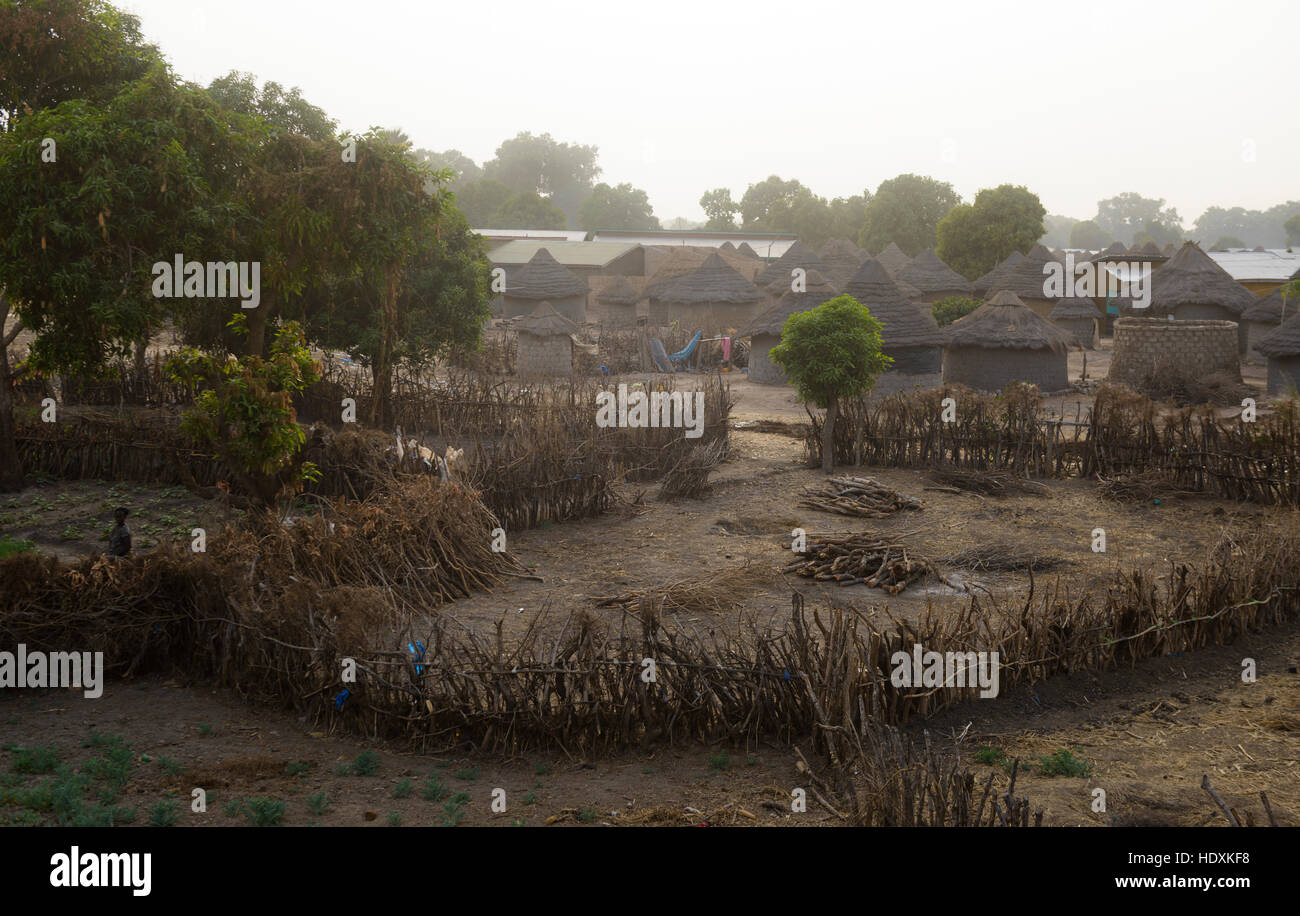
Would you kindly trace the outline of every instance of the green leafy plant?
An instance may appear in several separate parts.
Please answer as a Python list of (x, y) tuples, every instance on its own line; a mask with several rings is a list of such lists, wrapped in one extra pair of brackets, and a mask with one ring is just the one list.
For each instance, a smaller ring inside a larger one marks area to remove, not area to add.
[(244, 804), (244, 813), (248, 820), (255, 826), (259, 827), (276, 826), (280, 824), (286, 809), (286, 803), (282, 800), (265, 797), (254, 797), (246, 800)]
[(344, 765), (340, 771), (341, 775), (349, 775), (365, 777), (371, 777), (377, 774), (381, 761), (380, 755), (375, 751), (368, 749), (363, 751), (349, 764)]
[(297, 776), (301, 777), (307, 774), (311, 767), (311, 763), (307, 762), (290, 762), (286, 767), (286, 774), (292, 776)]
[(450, 794), (450, 790), (446, 788), (441, 778), (436, 774), (431, 773), (425, 782), (421, 792), (423, 798), (430, 801), (440, 801), (445, 798)]
[(932, 314), (939, 326), (946, 326), (974, 311), (984, 304), (982, 300), (958, 296), (944, 298), (934, 303), (931, 307)]
[(1092, 764), (1080, 757), (1076, 757), (1069, 749), (1061, 749), (1050, 755), (1037, 757), (1035, 764), (1038, 774), (1047, 777), (1065, 776), (1070, 777), (1086, 777), (1092, 772)]
[(22, 747), (15, 745), (9, 745), (5, 749), (15, 755), (10, 768), (16, 773), (42, 774), (54, 772), (59, 760), (59, 753), (56, 748), (47, 746)]
[(479, 767), (465, 768), (456, 771), (453, 775), (458, 779), (465, 781), (472, 782), (477, 780), (479, 771)]
[(579, 809), (576, 813), (576, 817), (579, 822), (586, 823), (591, 823), (597, 820), (599, 814), (593, 809), (588, 807)]
[(730, 766), (730, 759), (728, 754), (723, 752), (708, 755), (710, 772), (728, 770)]
[(822, 432), (822, 469), (827, 472), (832, 470), (834, 462), (834, 429), (841, 401), (869, 393), (879, 375), (892, 365), (892, 359), (882, 353), (881, 323), (869, 314), (868, 310), (851, 296), (841, 295), (807, 311), (796, 311), (785, 320), (780, 343), (771, 349), (770, 356), (787, 374), (801, 399), (826, 410)]
[(34, 542), (28, 540), (16, 539), (8, 535), (0, 535), (0, 559), (10, 556), (35, 550), (35, 546)]
[(305, 799), (309, 812), (315, 816), (321, 816), (331, 807), (332, 803), (326, 798), (326, 794), (323, 790), (308, 796)]
[(159, 801), (150, 808), (150, 825), (156, 827), (172, 827), (179, 818), (178, 806), (175, 802)]
[(388, 825), (394, 827), (398, 827), (402, 825), (403, 817), (401, 813), (397, 811), (389, 811), (386, 817)]
[(393, 790), (392, 797), (398, 799), (409, 797), (412, 793), (413, 787), (411, 780), (404, 778), (397, 783)]

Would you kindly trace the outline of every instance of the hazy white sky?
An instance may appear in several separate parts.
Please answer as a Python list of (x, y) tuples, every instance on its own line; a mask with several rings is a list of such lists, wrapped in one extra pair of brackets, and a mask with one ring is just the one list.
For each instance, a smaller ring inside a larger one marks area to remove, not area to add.
[(979, 189), (1007, 182), (1028, 185), (1051, 213), (1090, 218), (1099, 199), (1129, 190), (1168, 200), (1189, 226), (1208, 205), (1264, 208), (1300, 196), (1300, 131), (1295, 40), (1300, 31), (1300, 4), (1293, 0), (1024, 3), (996, 2), (743, 2), (480, 0), (462, 3), (385, 0), (122, 0), (183, 77), (204, 84), (234, 68), (295, 87), (347, 128), (402, 127), (419, 147), (460, 150), (481, 164), (503, 140), (524, 129), (599, 147), (602, 180), (645, 188), (659, 218), (703, 218), (697, 201), (704, 190), (727, 185), (738, 200), (748, 184), (772, 174), (798, 179), (824, 197), (848, 196), (904, 171), (949, 180), (968, 202)]

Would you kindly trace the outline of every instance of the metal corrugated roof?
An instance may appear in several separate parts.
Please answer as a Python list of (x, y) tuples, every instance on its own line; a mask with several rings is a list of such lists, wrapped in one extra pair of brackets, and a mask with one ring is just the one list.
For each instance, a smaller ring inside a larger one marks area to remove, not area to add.
[(585, 230), (551, 229), (472, 229), (475, 233), (486, 238), (497, 239), (525, 239), (542, 238), (573, 242), (579, 242), (585, 240), (586, 234)]
[(602, 267), (619, 257), (639, 247), (632, 243), (571, 241), (557, 244), (545, 239), (518, 239), (507, 242), (488, 253), (489, 260), (496, 264), (515, 265), (527, 263), (542, 248), (546, 248), (557, 262), (567, 267)]
[(766, 258), (778, 258), (798, 239), (796, 235), (789, 233), (714, 232), (703, 230), (662, 230), (658, 231), (610, 230), (598, 230), (591, 234), (594, 241), (615, 242), (633, 242), (649, 246), (671, 247), (680, 246), (719, 247), (729, 241), (738, 248), (741, 243), (748, 243), (759, 256)]
[(1239, 282), (1260, 281), (1279, 281), (1286, 280), (1300, 268), (1300, 252), (1288, 251), (1282, 248), (1262, 251), (1229, 251), (1207, 252), (1207, 254), (1235, 280)]

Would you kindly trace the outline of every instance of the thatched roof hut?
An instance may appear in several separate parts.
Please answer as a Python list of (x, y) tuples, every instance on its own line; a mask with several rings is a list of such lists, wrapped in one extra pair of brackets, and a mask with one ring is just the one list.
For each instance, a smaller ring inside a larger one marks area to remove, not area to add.
[(998, 279), (988, 290), (989, 295), (1004, 291), (1012, 293), (1024, 304), (1041, 317), (1046, 318), (1055, 306), (1056, 297), (1049, 296), (1046, 288), (1049, 277), (1044, 271), (1045, 266), (1056, 260), (1044, 245), (1036, 244), (1020, 262)]
[(761, 260), (761, 258), (748, 242), (741, 241), (743, 242), (736, 248), (737, 253), (756, 260)]
[(1290, 283), (1300, 279), (1299, 269), (1289, 279), (1242, 312), (1241, 319), (1247, 329), (1247, 357), (1262, 359), (1264, 355), (1258, 351), (1258, 344), (1262, 338), (1288, 320), (1300, 310), (1300, 295), (1285, 296), (1285, 292)]
[(633, 327), (636, 323), (636, 308), (643, 295), (626, 277), (620, 275), (616, 277), (612, 283), (608, 283), (595, 297), (596, 301), (603, 309), (602, 322), (614, 327)]
[(894, 360), (891, 371), (909, 374), (937, 373), (941, 371), (944, 334), (929, 311), (909, 301), (876, 260), (868, 259), (845, 285), (844, 292), (866, 306), (871, 315), (882, 322), (883, 352)]
[(1121, 243), (1116, 241), (1099, 252), (1087, 260), (1090, 263), (1100, 263), (1112, 261), (1123, 260), (1127, 251), (1126, 247)]
[(980, 297), (985, 295), (1026, 257), (1018, 251), (1013, 251), (1010, 255), (985, 274), (972, 283), (972, 295)]
[(786, 384), (788, 380), (784, 372), (771, 361), (770, 350), (779, 343), (784, 325), (789, 316), (797, 312), (810, 310), (833, 298), (839, 293), (817, 270), (809, 270), (806, 279), (806, 290), (798, 293), (788, 290), (771, 306), (760, 313), (742, 328), (737, 336), (752, 338), (749, 356), (749, 377), (751, 381), (766, 384)]
[(720, 247), (719, 245), (719, 250), (724, 251), (736, 251), (736, 246), (729, 240), (725, 240)]
[(844, 239), (832, 239), (824, 244), (817, 253), (830, 272), (830, 279), (842, 287), (855, 273), (868, 257), (866, 252)]
[(1068, 348), (1074, 344), (1074, 338), (1031, 310), (1013, 293), (1003, 290), (978, 309), (947, 327), (943, 361), (943, 382), (961, 383), (975, 389), (997, 391), (1016, 381), (1031, 382), (1046, 392), (1068, 388)]
[(1189, 241), (1160, 268), (1152, 273), (1150, 280), (1150, 306), (1146, 313), (1151, 317), (1171, 316), (1180, 320), (1231, 320), (1239, 323), (1239, 351), (1245, 353), (1248, 346), (1248, 335), (1242, 316), (1245, 310), (1256, 304), (1258, 298), (1234, 279), (1194, 242)]
[(572, 341), (570, 336), (578, 331), (578, 326), (557, 311), (549, 301), (542, 301), (529, 315), (514, 320), (514, 326), (518, 333), (518, 351), (516, 369), (518, 375), (567, 375), (572, 373)]
[(547, 248), (539, 248), (533, 257), (507, 277), (503, 300), (504, 317), (513, 318), (529, 314), (542, 300), (552, 304), (555, 310), (576, 324), (585, 323), (586, 301), (589, 284), (557, 262)]
[(972, 284), (941, 260), (933, 249), (927, 249), (896, 272), (896, 278), (910, 284), (921, 291), (925, 300), (932, 303), (950, 296), (969, 296), (972, 291)]
[(1272, 394), (1283, 394), (1293, 389), (1300, 390), (1300, 315), (1294, 315), (1284, 323), (1263, 336), (1257, 344), (1258, 351), (1267, 358), (1267, 391)]
[(714, 252), (696, 270), (659, 285), (654, 292), (651, 307), (651, 324), (666, 325), (676, 320), (691, 329), (718, 331), (733, 329), (753, 319), (768, 298), (762, 291), (725, 262), (722, 252)]
[(775, 281), (780, 281), (788, 284), (791, 280), (791, 272), (796, 268), (801, 268), (806, 272), (816, 271), (826, 278), (831, 277), (831, 272), (811, 248), (796, 240), (778, 259), (770, 263), (762, 270), (754, 281), (756, 285), (765, 288)]
[(1100, 326), (1104, 315), (1091, 298), (1069, 296), (1058, 300), (1049, 316), (1049, 321), (1057, 327), (1070, 333), (1078, 345), (1086, 349), (1096, 349), (1100, 344)]
[(892, 240), (875, 258), (892, 278), (896, 279), (899, 271), (910, 262), (911, 258), (895, 244)]

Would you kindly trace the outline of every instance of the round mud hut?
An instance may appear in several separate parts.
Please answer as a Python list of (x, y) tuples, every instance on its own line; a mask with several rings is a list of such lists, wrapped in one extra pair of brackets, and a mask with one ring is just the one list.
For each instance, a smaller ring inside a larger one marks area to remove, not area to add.
[[(768, 264), (753, 281), (760, 288), (769, 289), (772, 284), (784, 285), (787, 291), (792, 280), (792, 271), (796, 268), (801, 268), (807, 273), (815, 270), (825, 279), (830, 280), (831, 272), (811, 248), (796, 240), (779, 258)], [(778, 298), (783, 293), (773, 291)]]
[(829, 272), (829, 281), (842, 288), (857, 271), (868, 258), (868, 254), (844, 239), (832, 239), (824, 244), (817, 253)]
[(887, 272), (891, 278), (897, 280), (899, 271), (912, 260), (897, 244), (891, 241), (875, 258)]
[(1172, 316), (1175, 320), (1230, 321), (1237, 323), (1239, 352), (1246, 353), (1248, 345), (1248, 335), (1243, 313), (1259, 301), (1257, 297), (1234, 279), (1194, 242), (1188, 241), (1178, 252), (1150, 276), (1150, 303), (1146, 317), (1157, 318)]
[(628, 328), (636, 326), (637, 312), (637, 305), (643, 296), (625, 276), (617, 276), (613, 283), (609, 283), (594, 297), (602, 311), (600, 323), (610, 328)]
[(1072, 296), (1058, 300), (1049, 316), (1049, 321), (1072, 335), (1079, 346), (1085, 349), (1097, 349), (1100, 345), (1100, 326), (1103, 316), (1092, 299)]
[(788, 384), (788, 379), (783, 370), (771, 360), (770, 351), (779, 343), (786, 319), (792, 314), (813, 309), (836, 296), (838, 291), (817, 271), (807, 273), (805, 291), (797, 293), (789, 289), (774, 303), (741, 329), (738, 336), (751, 338), (749, 357), (749, 379), (756, 383), (777, 385)]
[(897, 279), (907, 283), (920, 290), (924, 301), (931, 304), (945, 298), (953, 296), (970, 296), (972, 292), (972, 283), (953, 270), (939, 258), (933, 249), (927, 249), (911, 261), (897, 272)]
[(1017, 251), (1013, 251), (1010, 255), (992, 269), (972, 283), (972, 295), (981, 298), (987, 295), (991, 289), (1013, 270), (1026, 256)]
[(540, 248), (529, 261), (507, 276), (503, 300), (503, 318), (514, 318), (529, 315), (545, 300), (555, 311), (577, 325), (585, 324), (588, 283), (559, 264), (546, 248)]
[(931, 313), (908, 300), (876, 260), (868, 259), (845, 285), (844, 292), (866, 306), (871, 315), (882, 323), (883, 352), (894, 360), (890, 372), (905, 374), (938, 374), (942, 368), (942, 349), (944, 337)]
[(1014, 381), (1033, 383), (1046, 393), (1068, 388), (1068, 351), (1074, 342), (1073, 337), (1028, 308), (1014, 293), (1003, 290), (985, 304), (947, 327), (942, 369), (944, 383), (960, 383), (977, 390), (1000, 391)]
[(753, 319), (767, 302), (767, 298), (761, 290), (730, 266), (715, 251), (697, 269), (655, 289), (654, 301), (658, 309), (663, 309), (664, 325), (678, 321), (687, 332), (699, 330), (711, 333), (730, 330), (743, 326)]
[(555, 310), (551, 303), (543, 301), (529, 315), (515, 320), (514, 326), (518, 333), (518, 348), (516, 371), (519, 376), (544, 376), (571, 375), (573, 367), (573, 346), (571, 335), (578, 331), (578, 326)]
[(1267, 392), (1281, 395), (1300, 390), (1300, 315), (1293, 315), (1285, 323), (1269, 332), (1258, 342), (1257, 349), (1267, 360)]
[(1300, 296), (1296, 295), (1286, 296), (1286, 291), (1290, 283), (1300, 279), (1300, 271), (1297, 271), (1290, 279), (1260, 299), (1241, 314), (1247, 330), (1247, 345), (1246, 358), (1253, 362), (1262, 362), (1265, 358), (1257, 349), (1259, 341), (1266, 335), (1277, 328), (1296, 313), (1300, 304)]

